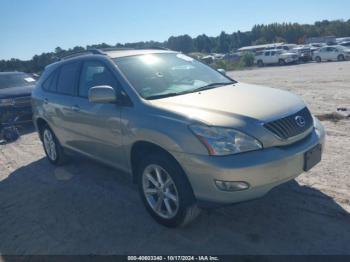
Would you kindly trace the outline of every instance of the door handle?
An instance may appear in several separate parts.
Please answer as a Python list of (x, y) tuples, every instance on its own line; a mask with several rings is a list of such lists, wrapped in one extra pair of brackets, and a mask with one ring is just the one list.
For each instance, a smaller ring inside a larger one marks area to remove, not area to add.
[(80, 111), (80, 107), (77, 105), (75, 105), (70, 108), (75, 112), (79, 112)]

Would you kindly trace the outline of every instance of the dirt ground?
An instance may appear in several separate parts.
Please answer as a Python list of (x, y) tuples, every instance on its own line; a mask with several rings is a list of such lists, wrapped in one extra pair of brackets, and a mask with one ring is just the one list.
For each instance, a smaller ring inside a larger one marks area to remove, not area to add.
[[(336, 122), (324, 121), (327, 131), (327, 144), (323, 161), (311, 171), (302, 175), (295, 180), (274, 189), (264, 198), (219, 209), (204, 212), (196, 223), (186, 228), (176, 229), (167, 229), (155, 223), (145, 211), (138, 196), (136, 188), (125, 174), (82, 158), (77, 159), (65, 167), (55, 168), (46, 161), (38, 136), (29, 130), (16, 142), (0, 146), (0, 254), (193, 254), (350, 254), (350, 119)], [(292, 91), (302, 96), (315, 114), (333, 113), (340, 106), (350, 108), (350, 62), (337, 63), (310, 64), (280, 67), (273, 67), (242, 71), (230, 72), (232, 77), (243, 82), (262, 84)]]

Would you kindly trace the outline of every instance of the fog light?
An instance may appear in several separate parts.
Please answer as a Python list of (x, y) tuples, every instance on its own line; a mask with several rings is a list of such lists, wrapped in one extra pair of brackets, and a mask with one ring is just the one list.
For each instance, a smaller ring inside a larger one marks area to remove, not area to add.
[(218, 188), (219, 189), (223, 191), (231, 191), (229, 192), (238, 191), (246, 190), (249, 188), (249, 184), (245, 182), (237, 182), (227, 181), (215, 180), (215, 183)]

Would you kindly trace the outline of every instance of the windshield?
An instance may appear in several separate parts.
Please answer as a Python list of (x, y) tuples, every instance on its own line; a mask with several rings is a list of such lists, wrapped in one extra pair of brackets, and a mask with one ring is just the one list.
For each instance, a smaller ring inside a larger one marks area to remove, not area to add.
[(176, 53), (164, 53), (160, 54), (152, 54), (115, 58), (114, 61), (129, 81), (141, 96), (146, 99), (155, 99), (169, 96), (173, 96), (217, 87), (233, 83), (233, 81), (215, 70), (185, 55)]
[(0, 74), (0, 89), (10, 88), (13, 87), (17, 87), (30, 86), (35, 84), (35, 81), (31, 76), (24, 73), (9, 73), (7, 74)]

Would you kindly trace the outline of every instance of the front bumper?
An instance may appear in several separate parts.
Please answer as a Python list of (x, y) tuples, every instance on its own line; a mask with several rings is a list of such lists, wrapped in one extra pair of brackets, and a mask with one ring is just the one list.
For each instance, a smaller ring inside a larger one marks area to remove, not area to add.
[[(325, 131), (321, 125), (317, 132), (315, 129), (309, 136), (298, 142), (288, 146), (267, 148), (262, 150), (244, 153), (236, 155), (220, 157), (216, 157), (199, 155), (192, 155), (184, 153), (174, 153), (175, 158), (177, 159), (185, 171), (192, 186), (195, 196), (199, 202), (205, 202), (221, 204), (228, 204), (245, 201), (258, 198), (264, 195), (276, 186), (292, 179), (304, 172), (304, 153), (321, 143), (323, 152), (325, 140)], [(250, 188), (243, 191), (227, 192), (219, 190), (215, 184), (214, 180), (231, 181), (241, 181), (249, 183)]]

